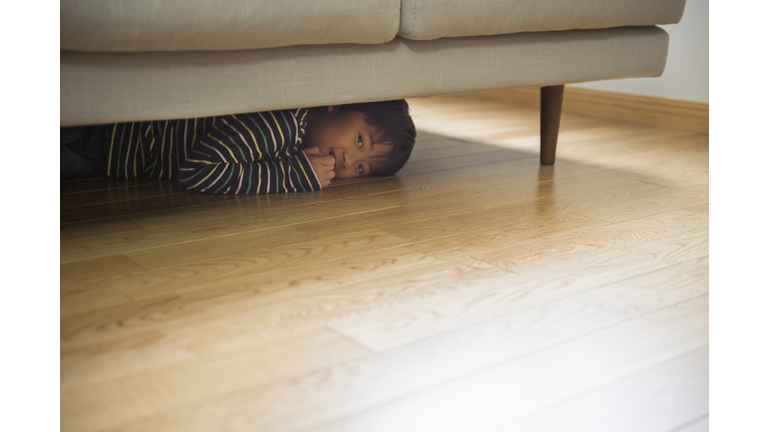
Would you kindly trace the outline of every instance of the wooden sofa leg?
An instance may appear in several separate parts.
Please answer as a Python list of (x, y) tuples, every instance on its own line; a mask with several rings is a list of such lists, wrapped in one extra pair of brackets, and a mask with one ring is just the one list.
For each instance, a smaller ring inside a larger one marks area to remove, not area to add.
[(564, 90), (564, 85), (558, 85), (554, 86), (541, 87), (540, 92), (540, 165), (554, 165), (555, 161), (558, 135), (561, 115)]

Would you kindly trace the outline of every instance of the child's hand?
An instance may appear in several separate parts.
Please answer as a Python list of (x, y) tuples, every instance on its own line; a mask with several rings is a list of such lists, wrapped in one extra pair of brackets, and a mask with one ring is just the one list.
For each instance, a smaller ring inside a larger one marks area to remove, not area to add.
[(331, 179), (335, 177), (334, 167), (335, 163), (335, 157), (328, 155), (321, 155), (317, 147), (311, 147), (313, 148), (304, 149), (304, 152), (307, 156), (315, 172), (322, 187), (327, 187), (330, 183)]

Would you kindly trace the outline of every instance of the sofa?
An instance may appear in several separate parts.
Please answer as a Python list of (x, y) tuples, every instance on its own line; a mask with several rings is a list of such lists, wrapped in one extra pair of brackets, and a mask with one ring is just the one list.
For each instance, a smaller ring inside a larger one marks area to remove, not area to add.
[(245, 112), (467, 93), (526, 87), (542, 87), (542, 164), (553, 164), (564, 85), (579, 82), (661, 75), (665, 67), (669, 37), (658, 25), (678, 22), (682, 16), (686, 0), (216, 0), (60, 0), (60, 127), (126, 121), (196, 117)]

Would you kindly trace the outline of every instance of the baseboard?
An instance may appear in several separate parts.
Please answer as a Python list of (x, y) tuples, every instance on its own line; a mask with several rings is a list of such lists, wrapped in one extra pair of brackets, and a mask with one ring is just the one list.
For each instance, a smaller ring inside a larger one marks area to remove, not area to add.
[[(563, 111), (617, 120), (651, 125), (676, 128), (705, 133), (709, 133), (709, 104), (669, 99), (570, 87), (566, 85), (563, 104)], [(533, 106), (539, 106), (539, 88), (516, 89), (477, 93), (472, 94), (473, 97), (509, 102)]]

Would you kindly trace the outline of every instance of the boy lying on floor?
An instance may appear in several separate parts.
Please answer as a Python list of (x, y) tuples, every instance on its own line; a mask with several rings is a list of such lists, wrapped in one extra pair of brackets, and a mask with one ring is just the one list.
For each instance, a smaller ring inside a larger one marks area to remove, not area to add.
[(332, 178), (350, 178), (369, 175), (384, 176), (394, 174), (405, 164), (412, 150), (416, 134), (405, 100), (228, 115), (203, 118), (137, 122), (61, 129), (61, 179), (98, 175), (116, 178), (146, 177), (160, 179), (178, 179), (180, 184), (191, 191), (230, 194), (259, 194), (313, 191), (329, 185)]

